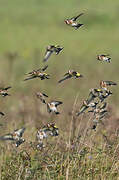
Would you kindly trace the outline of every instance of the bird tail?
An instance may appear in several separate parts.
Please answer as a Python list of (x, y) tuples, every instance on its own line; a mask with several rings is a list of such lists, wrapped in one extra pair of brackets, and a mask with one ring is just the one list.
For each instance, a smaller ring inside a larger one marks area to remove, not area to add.
[(84, 25), (82, 24), (77, 24), (77, 26), (75, 26), (75, 29), (77, 29), (82, 26)]

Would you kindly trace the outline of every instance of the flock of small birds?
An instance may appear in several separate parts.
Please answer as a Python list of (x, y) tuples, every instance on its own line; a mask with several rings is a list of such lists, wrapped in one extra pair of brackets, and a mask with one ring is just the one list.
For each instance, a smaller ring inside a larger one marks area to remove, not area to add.
[[(110, 95), (111, 97), (112, 93), (109, 89), (110, 86), (114, 86), (118, 84), (112, 81), (100, 81), (100, 87), (91, 89), (90, 91), (87, 99), (83, 101), (82, 105), (79, 110), (80, 111), (76, 112), (76, 116), (80, 116), (82, 114), (86, 112), (88, 113), (92, 113), (93, 117), (92, 116), (93, 121), (93, 125), (92, 129), (96, 130), (97, 126), (106, 115), (108, 111), (107, 110), (107, 104), (106, 100)], [(50, 136), (58, 136), (59, 134), (59, 130), (56, 126), (55, 123), (48, 123), (38, 130), (36, 134), (36, 139), (38, 143), (36, 147), (40, 149), (44, 147), (44, 145), (43, 140)], [(48, 97), (48, 95), (44, 93), (38, 92), (37, 91), (36, 96), (42, 103), (46, 105), (48, 113), (53, 113), (57, 115), (61, 113), (56, 108), (64, 102), (58, 101), (50, 101), (52, 102), (47, 101)], [(22, 127), (24, 128), (17, 129), (12, 133), (4, 135), (0, 137), (0, 140), (6, 140), (11, 141), (15, 144), (16, 148), (26, 141), (22, 137), (26, 127)], [(30, 79), (40, 78), (41, 80), (50, 79), (50, 75), (46, 73), (46, 71), (48, 67), (48, 65), (46, 65), (42, 68), (40, 68), (36, 70), (34, 70), (26, 74), (25, 73), (26, 77), (24, 81), (32, 80)], [(48, 61), (52, 54), (53, 54), (59, 55), (64, 48), (58, 45), (48, 45), (46, 49), (45, 55), (42, 62), (46, 63)], [(79, 79), (83, 77), (83, 75), (78, 72), (74, 70), (70, 69), (64, 75), (58, 82), (58, 83), (62, 83), (64, 81), (71, 78)], [(67, 19), (64, 22), (68, 25), (77, 30), (84, 24), (77, 22), (78, 18), (84, 14), (85, 13), (82, 13), (77, 16)], [(111, 57), (107, 54), (100, 54), (102, 55), (97, 55), (97, 60), (100, 61), (110, 63), (111, 61)], [(11, 95), (7, 92), (11, 87), (9, 86), (5, 88), (0, 88), (0, 95), (3, 97), (9, 96)], [(2, 112), (0, 112), (0, 115), (2, 116), (6, 115)]]

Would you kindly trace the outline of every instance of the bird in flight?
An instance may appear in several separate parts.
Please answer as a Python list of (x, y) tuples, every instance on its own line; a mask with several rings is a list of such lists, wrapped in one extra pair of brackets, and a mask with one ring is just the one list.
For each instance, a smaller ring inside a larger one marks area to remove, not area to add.
[(85, 13), (82, 13), (78, 15), (69, 19), (66, 19), (64, 22), (68, 25), (75, 28), (76, 29), (77, 29), (83, 25), (82, 23), (78, 23), (76, 20)]
[(45, 94), (40, 92), (37, 92), (36, 94), (37, 98), (41, 100), (41, 102), (46, 104), (46, 102), (45, 98), (47, 98), (49, 96)]
[(111, 61), (111, 57), (109, 57), (108, 53), (107, 55), (101, 54), (103, 55), (97, 55), (97, 60), (102, 61), (104, 61), (110, 63)]
[(13, 131), (15, 132), (8, 134), (7, 134), (3, 136), (0, 137), (0, 140), (4, 140), (3, 141), (5, 140), (12, 141), (14, 142), (16, 147), (17, 147), (21, 144), (25, 142), (25, 139), (22, 138), (22, 136), (25, 130), (25, 128), (20, 128), (22, 129), (17, 129)]
[(84, 100), (79, 112), (75, 114), (78, 116), (85, 112), (89, 107), (94, 108), (95, 109), (98, 103), (99, 102), (90, 102), (89, 105), (87, 100)]
[(108, 91), (108, 86), (114, 86), (118, 84), (112, 81), (105, 81), (101, 80), (100, 82), (100, 86), (103, 90)]
[(46, 66), (41, 69), (42, 68), (35, 70), (34, 70), (26, 74), (27, 75), (29, 76), (25, 79), (23, 80), (25, 81), (36, 78), (40, 78), (41, 80), (48, 79), (49, 79), (49, 77), (50, 75), (44, 72), (48, 67), (48, 65), (46, 65)]
[(69, 70), (65, 75), (64, 73), (64, 78), (63, 78), (57, 82), (60, 83), (65, 80), (70, 78), (75, 77), (75, 79), (83, 77), (83, 75), (78, 72), (77, 72), (73, 70)]
[(50, 114), (52, 112), (56, 114), (60, 114), (61, 113), (57, 110), (57, 106), (61, 105), (62, 104), (64, 103), (60, 101), (52, 101), (48, 103), (47, 104), (47, 110)]
[(9, 92), (7, 92), (9, 88), (10, 90), (11, 86), (9, 86), (5, 88), (0, 88), (0, 95), (3, 97), (9, 96), (11, 95), (7, 93)]
[(45, 55), (43, 61), (44, 62), (48, 61), (48, 60), (51, 55), (51, 54), (55, 53), (57, 56), (63, 49), (63, 47), (61, 47), (58, 45), (50, 45), (46, 47), (46, 50)]

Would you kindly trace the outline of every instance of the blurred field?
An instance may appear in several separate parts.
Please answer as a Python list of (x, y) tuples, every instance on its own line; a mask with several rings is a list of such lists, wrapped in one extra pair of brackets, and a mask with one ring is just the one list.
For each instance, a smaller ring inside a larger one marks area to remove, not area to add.
[[(86, 129), (90, 123), (88, 124), (88, 120), (91, 121), (91, 117), (86, 116), (76, 119), (71, 116), (72, 108), (78, 110), (82, 102), (88, 95), (89, 89), (99, 87), (99, 80), (111, 80), (119, 83), (118, 67), (119, 67), (118, 57), (119, 55), (118, 51), (119, 45), (118, 35), (119, 31), (119, 1), (105, 0), (86, 0), (72, 0), (66, 1), (62, 0), (58, 1), (54, 0), (0, 0), (0, 78), (0, 83), (6, 86), (11, 84), (12, 88), (10, 91), (11, 97), (4, 98), (0, 97), (1, 101), (1, 106), (0, 111), (5, 112), (6, 116), (0, 120), (3, 125), (0, 129), (0, 136), (24, 125), (27, 129), (24, 135), (27, 141), (16, 150), (10, 143), (0, 143), (0, 161), (2, 162), (0, 166), (1, 179), (7, 179), (11, 180), (18, 179), (39, 179), (44, 180), (55, 179), (66, 180), (70, 179), (93, 180), (117, 180), (119, 177), (118, 173), (119, 171), (119, 147), (118, 143), (119, 135), (119, 112), (118, 108), (119, 104), (119, 86), (112, 88), (113, 94), (108, 100), (109, 117), (104, 120), (104, 126), (101, 125), (96, 131), (86, 135)], [(46, 46), (50, 44), (58, 44), (64, 47), (64, 51), (57, 56), (52, 55), (48, 62), (49, 67), (47, 71), (51, 75), (51, 79), (42, 81), (39, 79), (23, 82), (24, 74), (36, 68), (43, 66), (42, 60), (44, 56)], [(49, 140), (47, 148), (41, 152), (29, 147), (28, 141), (34, 141), (37, 128), (41, 127), (45, 122), (55, 121), (60, 130), (60, 136)], [(58, 116), (49, 116), (44, 105), (43, 105), (36, 99), (35, 94), (38, 90), (49, 95), (50, 99), (63, 100), (63, 104), (60, 108), (61, 114)], [(84, 16), (79, 20), (85, 25), (77, 31), (69, 27), (64, 24), (64, 19), (74, 16), (84, 11)], [(79, 80), (69, 80), (59, 85), (57, 82), (69, 68), (79, 71), (85, 77)], [(112, 58), (111, 64), (101, 63), (96, 60), (96, 54), (108, 53)], [(31, 161), (23, 160), (22, 155), (27, 149), (30, 155)], [(25, 167), (29, 167), (32, 173), (27, 177), (24, 172)], [(15, 58), (10, 60), (9, 53), (16, 53), (19, 55)], [(77, 140), (80, 134), (83, 140)], [(105, 134), (110, 141), (105, 141)], [(75, 107), (72, 106), (76, 100)], [(111, 142), (111, 148), (108, 146)]]

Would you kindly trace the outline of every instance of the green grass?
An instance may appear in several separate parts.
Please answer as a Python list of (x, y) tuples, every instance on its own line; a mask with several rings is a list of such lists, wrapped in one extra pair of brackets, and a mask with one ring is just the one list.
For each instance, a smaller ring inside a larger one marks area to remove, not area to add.
[[(87, 97), (89, 90), (94, 87), (99, 87), (99, 80), (112, 80), (118, 83), (118, 65), (118, 50), (119, 12), (118, 14), (119, 1), (105, 0), (79, 0), (71, 0), (67, 1), (61, 0), (58, 1), (54, 0), (0, 0), (0, 78), (0, 84), (9, 85), (13, 87), (10, 91), (12, 96), (5, 99), (1, 98), (1, 111), (5, 112), (6, 116), (0, 122), (4, 125), (1, 129), (0, 135), (13, 131), (13, 129), (23, 126), (27, 127), (25, 137), (28, 142), (16, 150), (10, 144), (0, 143), (0, 161), (2, 162), (0, 166), (1, 180), (12, 179), (40, 179), (47, 180), (51, 179), (68, 180), (68, 179), (95, 180), (102, 179), (114, 180), (118, 179), (118, 169), (119, 159), (117, 155), (118, 145), (118, 116), (119, 112), (118, 107), (119, 97), (118, 92), (118, 88), (112, 87), (113, 95), (108, 101), (109, 117), (104, 120), (104, 126), (100, 125), (99, 129), (95, 132), (91, 133), (85, 137), (85, 127), (90, 116), (85, 116), (81, 119), (73, 120), (73, 124), (70, 116), (75, 98), (78, 94), (75, 110), (78, 110), (83, 100)], [(51, 79), (42, 81), (37, 79), (24, 83), (23, 80), (25, 76), (24, 74), (43, 65), (42, 60), (44, 56), (46, 46), (50, 44), (58, 44), (64, 47), (64, 51), (58, 56), (52, 55), (48, 62), (49, 67), (47, 71), (51, 75)], [(55, 121), (60, 130), (60, 137), (48, 140), (47, 148), (42, 151), (35, 150), (29, 146), (29, 141), (34, 141), (37, 128), (42, 126), (44, 122)], [(36, 91), (40, 91), (48, 94), (50, 99), (62, 100), (63, 104), (61, 108), (61, 113), (59, 117), (49, 116), (44, 105), (37, 101), (35, 95)], [(85, 77), (79, 80), (68, 80), (58, 86), (57, 82), (69, 68), (79, 71)], [(77, 31), (64, 24), (65, 19), (76, 15), (84, 11), (84, 15), (79, 19), (85, 25)], [(102, 53), (109, 53), (113, 60), (110, 64), (105, 63), (101, 63), (96, 60), (96, 55)], [(76, 143), (74, 141), (74, 150), (67, 148), (67, 144), (77, 138), (80, 133), (82, 139)], [(12, 62), (5, 54), (9, 52), (17, 52), (19, 56)], [(23, 160), (23, 149), (29, 153), (31, 160)], [(103, 133), (105, 133), (111, 142), (111, 148), (108, 147), (108, 143), (104, 141)], [(27, 165), (31, 172), (31, 174), (28, 178), (25, 170)], [(82, 150), (83, 154), (78, 153)], [(88, 158), (92, 155), (92, 159)], [(74, 139), (73, 132), (75, 136)]]

